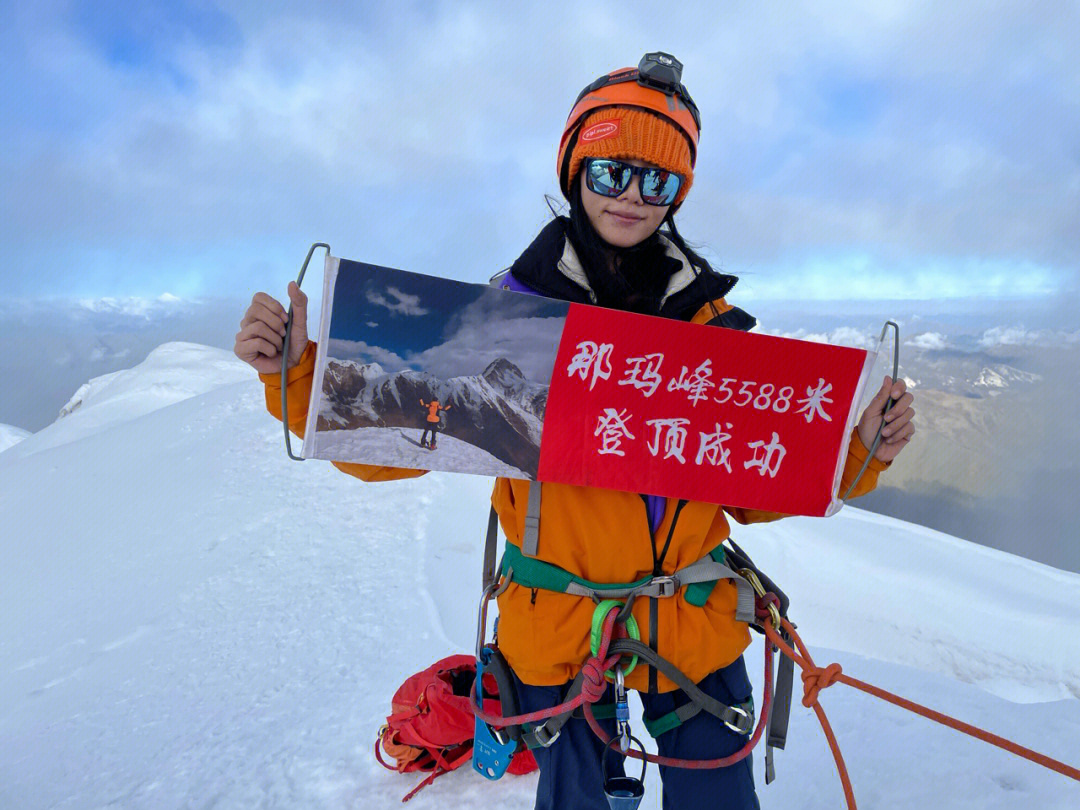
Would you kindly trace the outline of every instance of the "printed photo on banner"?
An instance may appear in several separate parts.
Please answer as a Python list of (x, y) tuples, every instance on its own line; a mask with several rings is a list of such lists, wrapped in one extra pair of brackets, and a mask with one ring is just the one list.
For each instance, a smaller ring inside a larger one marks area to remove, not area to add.
[(549, 383), (568, 303), (355, 262), (341, 260), (328, 280), (329, 316), (324, 311), (325, 347), (314, 394), (315, 428), (304, 454), (339, 460), (530, 479), (536, 476)]

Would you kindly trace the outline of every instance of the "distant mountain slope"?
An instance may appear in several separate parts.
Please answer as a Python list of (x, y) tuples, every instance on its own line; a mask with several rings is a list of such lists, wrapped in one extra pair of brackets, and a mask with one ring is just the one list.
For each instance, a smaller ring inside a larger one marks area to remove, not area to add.
[(865, 499), (866, 508), (893, 516), (905, 518), (988, 545), (1080, 572), (1080, 546), (1074, 542), (1077, 516), (1076, 483), (1080, 478), (1080, 421), (1069, 418), (1080, 383), (1080, 347), (1053, 348), (1012, 346), (990, 352), (906, 352), (902, 372), (913, 384), (916, 436), (881, 481), (881, 489)]
[(38, 431), (29, 443), (22, 443), (11, 451), (16, 455), (28, 454), (64, 444), (99, 432), (111, 426), (207, 392), (223, 384), (250, 379), (251, 370), (238, 361), (232, 353), (218, 348), (183, 342), (164, 343), (150, 352), (144, 360), (133, 368), (120, 370), (91, 379), (79, 387), (61, 410), (58, 419), (46, 430)]
[(30, 432), (14, 426), (4, 424), (0, 424), (0, 453), (31, 435)]

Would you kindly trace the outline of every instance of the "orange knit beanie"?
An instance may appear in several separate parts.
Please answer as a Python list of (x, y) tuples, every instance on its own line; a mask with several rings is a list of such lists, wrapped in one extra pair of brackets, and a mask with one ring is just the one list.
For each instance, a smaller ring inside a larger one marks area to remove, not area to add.
[(682, 203), (693, 181), (693, 171), (689, 141), (676, 127), (659, 116), (641, 109), (626, 107), (607, 107), (594, 112), (581, 123), (577, 140), (572, 151), (569, 169), (569, 188), (573, 186), (585, 157), (597, 157), (619, 159), (637, 159), (681, 175), (684, 179), (674, 205)]

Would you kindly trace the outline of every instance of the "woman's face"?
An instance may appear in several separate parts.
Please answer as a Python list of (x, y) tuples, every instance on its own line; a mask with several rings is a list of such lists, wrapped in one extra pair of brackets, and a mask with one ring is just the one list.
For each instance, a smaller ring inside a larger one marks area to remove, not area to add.
[[(640, 195), (640, 177), (635, 176), (622, 194), (617, 197), (606, 197), (590, 190), (586, 182), (584, 169), (579, 174), (583, 207), (593, 227), (603, 240), (614, 247), (625, 248), (639, 244), (653, 234), (664, 219), (670, 207), (645, 204)], [(656, 165), (637, 160), (624, 160), (623, 162), (642, 167), (654, 167)]]

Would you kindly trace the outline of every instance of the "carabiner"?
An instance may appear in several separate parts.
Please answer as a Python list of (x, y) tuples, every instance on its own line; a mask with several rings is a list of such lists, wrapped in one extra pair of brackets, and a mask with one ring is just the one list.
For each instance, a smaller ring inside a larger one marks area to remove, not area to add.
[(625, 755), (629, 748), (631, 737), (629, 725), (629, 711), (623, 666), (618, 663), (615, 667), (615, 715), (617, 734), (619, 738), (621, 751)]
[(485, 645), (487, 610), (488, 604), (498, 588), (498, 583), (491, 583), (484, 591), (481, 598), (478, 613), (477, 635), (476, 642), (476, 657), (480, 659), (482, 651)]

